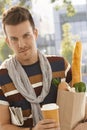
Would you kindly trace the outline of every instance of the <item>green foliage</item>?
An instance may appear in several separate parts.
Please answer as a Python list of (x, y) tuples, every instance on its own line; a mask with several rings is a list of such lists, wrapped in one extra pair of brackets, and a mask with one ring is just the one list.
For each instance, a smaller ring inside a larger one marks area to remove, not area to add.
[(71, 27), (69, 23), (65, 23), (62, 27), (63, 31), (63, 38), (61, 44), (61, 49), (62, 47), (61, 51), (61, 55), (67, 60), (68, 60), (71, 65), (72, 59), (72, 55), (74, 47), (74, 44), (73, 37), (70, 31)]
[(6, 8), (7, 7), (11, 5), (11, 0), (0, 0), (0, 14), (1, 16), (3, 12)]
[[(7, 8), (8, 8), (13, 5), (12, 0), (0, 0), (0, 15), (2, 15), (3, 11)], [(16, 5), (25, 6), (30, 9), (31, 7), (31, 1), (33, 0), (16, 0), (18, 1), (14, 4)]]
[(33, 0), (19, 0), (19, 3), (17, 3), (21, 6), (26, 6), (26, 8), (31, 9), (31, 1)]
[(12, 50), (10, 49), (9, 48), (6, 43), (4, 39), (5, 38), (0, 38), (0, 60), (3, 61), (7, 58), (8, 58), (9, 55), (13, 54)]
[(75, 15), (76, 13), (76, 11), (70, 0), (64, 0), (63, 2), (66, 9), (66, 12), (67, 16), (71, 17)]
[[(56, 4), (54, 8), (56, 9), (54, 10), (60, 10), (58, 9), (65, 8), (66, 10), (66, 15), (69, 17), (71, 17), (75, 15), (76, 13), (76, 11), (73, 5), (72, 4), (71, 0), (63, 0), (63, 2), (62, 6), (61, 6), (57, 4)], [(50, 2), (55, 2), (57, 0), (53, 0)]]
[(55, 0), (51, 0), (51, 3), (55, 2)]

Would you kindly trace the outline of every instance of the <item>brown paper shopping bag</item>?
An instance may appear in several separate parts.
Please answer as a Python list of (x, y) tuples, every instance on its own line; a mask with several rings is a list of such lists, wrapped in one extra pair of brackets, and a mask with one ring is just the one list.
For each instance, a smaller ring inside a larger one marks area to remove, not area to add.
[(75, 127), (77, 123), (84, 119), (85, 115), (85, 106), (86, 94), (83, 92), (78, 93), (74, 92), (66, 91), (62, 90), (58, 90), (57, 100), (57, 104), (58, 104), (60, 109), (59, 112), (60, 122), (60, 126), (61, 130), (71, 130)]

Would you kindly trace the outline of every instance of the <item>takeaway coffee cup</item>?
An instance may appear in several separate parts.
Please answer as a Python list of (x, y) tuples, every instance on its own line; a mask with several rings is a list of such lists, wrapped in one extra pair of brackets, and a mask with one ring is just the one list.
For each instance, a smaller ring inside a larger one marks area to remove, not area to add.
[(59, 124), (59, 106), (58, 105), (54, 103), (49, 103), (51, 104), (47, 104), (43, 105), (41, 109), (42, 113), (44, 119), (53, 119), (58, 122), (58, 126)]

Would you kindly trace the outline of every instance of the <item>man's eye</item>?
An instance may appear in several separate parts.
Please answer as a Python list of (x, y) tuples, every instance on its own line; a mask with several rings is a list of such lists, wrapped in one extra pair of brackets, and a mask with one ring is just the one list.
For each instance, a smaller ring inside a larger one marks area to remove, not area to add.
[(26, 34), (25, 36), (24, 34), (24, 38), (30, 38), (32, 36), (30, 34)]
[(11, 40), (14, 41), (18, 41), (18, 39), (14, 37), (12, 37)]

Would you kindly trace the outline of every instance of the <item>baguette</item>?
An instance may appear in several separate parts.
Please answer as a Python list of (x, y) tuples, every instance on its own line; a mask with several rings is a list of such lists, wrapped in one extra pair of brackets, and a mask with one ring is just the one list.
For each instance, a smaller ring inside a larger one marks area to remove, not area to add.
[(72, 86), (76, 83), (81, 82), (82, 78), (81, 69), (81, 65), (82, 51), (82, 43), (79, 41), (77, 41), (75, 46), (72, 58)]

